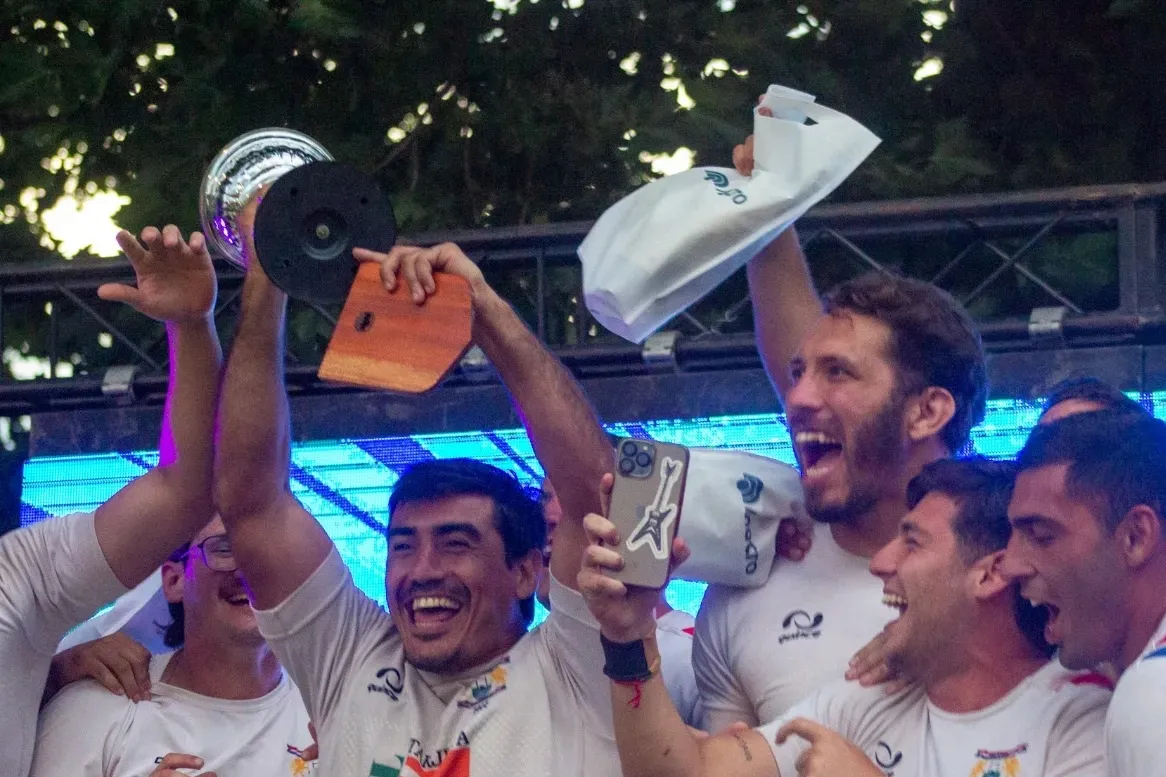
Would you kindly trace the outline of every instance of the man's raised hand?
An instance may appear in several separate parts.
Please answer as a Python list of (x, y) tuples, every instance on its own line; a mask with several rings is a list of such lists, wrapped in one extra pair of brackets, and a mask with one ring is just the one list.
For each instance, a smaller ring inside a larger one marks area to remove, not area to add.
[(132, 264), (136, 277), (136, 287), (123, 284), (109, 283), (99, 287), (98, 296), (104, 300), (123, 302), (155, 320), (176, 323), (194, 323), (206, 320), (213, 312), (217, 287), (213, 266), (202, 234), (194, 231), (188, 243), (175, 225), (168, 225), (160, 231), (152, 226), (142, 230), (140, 242), (124, 229), (117, 236), (117, 241)]
[(358, 261), (380, 263), (381, 280), (387, 290), (394, 291), (398, 282), (398, 274), (406, 284), (414, 302), (421, 304), (437, 290), (432, 274), (436, 271), (449, 273), (463, 278), (470, 286), (471, 294), (476, 294), (485, 283), (483, 275), (475, 263), (454, 243), (443, 243), (431, 247), (395, 246), (387, 254), (363, 248), (354, 248), (353, 255)]

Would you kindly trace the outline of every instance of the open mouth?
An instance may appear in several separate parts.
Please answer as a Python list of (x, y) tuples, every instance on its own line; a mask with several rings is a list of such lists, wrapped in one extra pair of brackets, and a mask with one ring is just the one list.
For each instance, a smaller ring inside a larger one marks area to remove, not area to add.
[(883, 604), (899, 611), (900, 616), (907, 611), (908, 605), (906, 597), (898, 594), (890, 593), (884, 593), (882, 600)]
[(842, 445), (840, 441), (833, 437), (820, 432), (812, 431), (799, 431), (793, 437), (802, 466), (804, 475), (811, 476), (823, 473), (842, 458)]
[(435, 626), (446, 623), (456, 616), (462, 608), (461, 604), (448, 597), (442, 596), (427, 595), (416, 597), (407, 603), (407, 608), (412, 622), (415, 626), (424, 627)]
[(232, 606), (241, 607), (250, 607), (250, 601), (246, 593), (239, 592), (241, 593), (225, 594), (222, 596), (223, 600)]
[(1044, 631), (1045, 640), (1049, 643), (1055, 645), (1060, 643), (1058, 621), (1060, 613), (1060, 607), (1045, 602), (1029, 599), (1031, 605), (1044, 611), (1046, 615), (1046, 619)]

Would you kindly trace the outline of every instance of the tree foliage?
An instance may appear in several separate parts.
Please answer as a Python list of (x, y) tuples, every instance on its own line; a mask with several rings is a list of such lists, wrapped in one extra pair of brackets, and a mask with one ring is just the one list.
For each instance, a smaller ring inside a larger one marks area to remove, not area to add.
[[(320, 139), (338, 158), (374, 172), (391, 193), (406, 231), (591, 218), (650, 176), (640, 153), (692, 148), (698, 163), (723, 163), (748, 128), (751, 101), (771, 81), (796, 86), (865, 122), (885, 143), (837, 196), (852, 199), (1160, 178), (1166, 173), (1166, 124), (1163, 120), (1166, 18), (1159, 0), (961, 0), (954, 6), (929, 0), (398, 0), (176, 0), (170, 6), (138, 0), (5, 0), (0, 27), (9, 37), (0, 50), (0, 131), (6, 147), (0, 157), (0, 204), (20, 208), (20, 194), (29, 187), (43, 189), (42, 208), (64, 190), (70, 177), (104, 186), (107, 179), (133, 201), (118, 217), (130, 227), (172, 220), (194, 226), (198, 183), (206, 164), (223, 142), (265, 124), (296, 127)], [(26, 220), (21, 216), (0, 232), (8, 261), (31, 254)], [(86, 151), (73, 171), (43, 169), (61, 147)], [(919, 64), (935, 56), (944, 62), (941, 74), (916, 82)], [(677, 107), (677, 82), (696, 103), (689, 111)]]

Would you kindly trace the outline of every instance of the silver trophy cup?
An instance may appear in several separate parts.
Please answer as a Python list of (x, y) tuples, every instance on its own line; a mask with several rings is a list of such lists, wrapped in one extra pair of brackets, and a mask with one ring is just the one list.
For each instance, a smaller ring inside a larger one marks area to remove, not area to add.
[(246, 133), (229, 142), (211, 162), (204, 177), (200, 194), (200, 219), (203, 230), (213, 250), (241, 267), (246, 265), (244, 242), (237, 224), (237, 216), (262, 188), (269, 186), (288, 171), (313, 162), (332, 161), (333, 157), (321, 144), (305, 134), (285, 128), (267, 128)]

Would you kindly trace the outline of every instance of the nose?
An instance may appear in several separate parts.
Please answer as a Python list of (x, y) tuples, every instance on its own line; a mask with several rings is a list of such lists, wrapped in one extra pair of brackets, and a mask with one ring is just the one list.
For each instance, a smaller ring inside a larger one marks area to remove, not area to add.
[(792, 384), (785, 397), (785, 409), (790, 420), (796, 423), (800, 417), (804, 418), (823, 408), (823, 399), (818, 385), (811, 372), (807, 372)]
[(408, 575), (416, 582), (426, 582), (440, 579), (444, 576), (443, 561), (442, 555), (432, 543), (422, 542), (414, 554)]
[(869, 567), (871, 573), (885, 581), (894, 575), (897, 568), (898, 552), (897, 548), (901, 540), (895, 539), (881, 548), (871, 559)]
[(1000, 568), (1001, 574), (1011, 581), (1022, 581), (1035, 576), (1036, 570), (1025, 557), (1015, 541), (1015, 533), (1006, 547), (1001, 560)]

